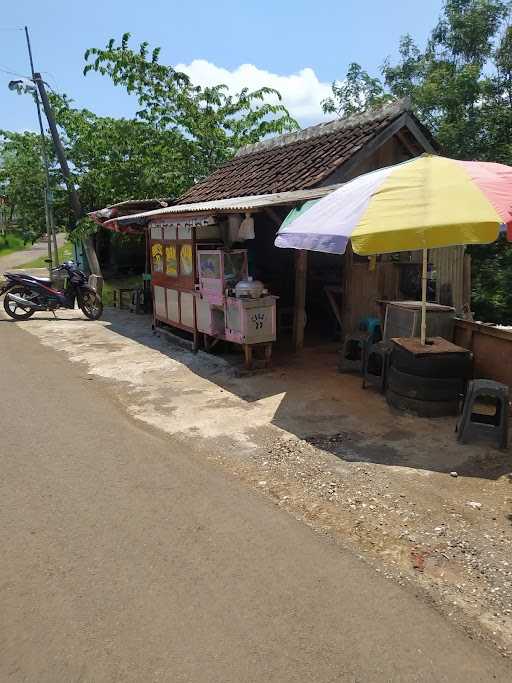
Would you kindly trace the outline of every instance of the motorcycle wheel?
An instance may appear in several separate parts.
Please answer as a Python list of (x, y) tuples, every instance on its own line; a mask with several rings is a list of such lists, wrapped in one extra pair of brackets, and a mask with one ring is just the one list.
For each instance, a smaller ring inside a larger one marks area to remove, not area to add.
[(27, 309), (9, 298), (10, 293), (19, 295), (20, 296), (24, 296), (32, 293), (30, 289), (22, 286), (14, 286), (6, 292), (4, 299), (4, 309), (8, 316), (15, 320), (19, 321), (28, 319), (35, 313), (35, 309), (31, 308)]
[(80, 293), (79, 300), (79, 307), (87, 318), (91, 320), (98, 320), (101, 316), (103, 312), (103, 305), (100, 297), (94, 290), (90, 289)]

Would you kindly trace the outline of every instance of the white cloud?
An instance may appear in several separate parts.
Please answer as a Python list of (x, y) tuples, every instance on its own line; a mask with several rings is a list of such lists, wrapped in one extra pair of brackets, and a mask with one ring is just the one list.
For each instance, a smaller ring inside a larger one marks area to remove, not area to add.
[(288, 109), (291, 115), (303, 123), (313, 123), (326, 119), (319, 103), (330, 95), (331, 89), (330, 84), (320, 81), (312, 68), (308, 67), (302, 69), (297, 73), (286, 75), (276, 74), (259, 68), (251, 64), (243, 64), (231, 71), (202, 59), (197, 59), (188, 64), (179, 64), (175, 66), (176, 70), (186, 73), (195, 85), (208, 86), (223, 84), (228, 86), (230, 92), (234, 94), (246, 87), (252, 90), (266, 86), (276, 89), (281, 94), (283, 103)]

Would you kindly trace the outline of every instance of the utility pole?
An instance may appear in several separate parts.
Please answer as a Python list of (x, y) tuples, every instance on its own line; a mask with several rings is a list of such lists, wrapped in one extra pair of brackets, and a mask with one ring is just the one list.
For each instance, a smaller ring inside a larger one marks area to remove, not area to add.
[[(73, 182), (63, 146), (58, 132), (55, 120), (42, 78), (40, 73), (36, 72), (34, 75), (34, 81), (38, 89), (49, 126), (55, 149), (61, 168), (63, 174), (65, 178), (70, 196), (71, 203), (76, 222), (80, 220), (83, 215), (81, 204)], [(91, 237), (84, 240), (84, 247), (91, 271), (95, 275), (101, 277), (101, 270)]]
[[(41, 140), (41, 149), (45, 175), (46, 185), (44, 194), (45, 219), (47, 230), (48, 252), (49, 263), (48, 267), (50, 274), (53, 263), (57, 266), (59, 263), (54, 221), (53, 218), (53, 210), (51, 205), (50, 188), (50, 180), (48, 162), (46, 151), (45, 138), (39, 101), (37, 92), (34, 92), (34, 97), (36, 104)], [(32, 77), (34, 80), (34, 68), (30, 40), (27, 26), (25, 26), (25, 33), (30, 63)], [(52, 236), (53, 242), (54, 262), (52, 259)]]

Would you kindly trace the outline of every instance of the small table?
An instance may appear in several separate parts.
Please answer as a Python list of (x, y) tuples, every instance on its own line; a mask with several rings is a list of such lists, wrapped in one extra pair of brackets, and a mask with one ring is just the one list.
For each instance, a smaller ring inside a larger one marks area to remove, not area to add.
[(437, 355), (462, 354), (469, 355), (470, 351), (451, 342), (441, 337), (433, 337), (428, 339), (425, 345), (421, 344), (421, 340), (416, 337), (401, 337), (390, 339), (393, 343), (407, 351), (416, 357), (434, 356)]

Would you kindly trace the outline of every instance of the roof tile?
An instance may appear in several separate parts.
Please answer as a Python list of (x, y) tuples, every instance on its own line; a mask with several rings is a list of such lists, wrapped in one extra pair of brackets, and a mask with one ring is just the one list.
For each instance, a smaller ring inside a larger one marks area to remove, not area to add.
[(240, 196), (284, 192), (309, 188), (323, 181), (394, 120), (407, 110), (401, 102), (375, 112), (309, 128), (298, 132), (270, 139), (244, 148), (232, 159), (217, 169), (208, 177), (191, 188), (178, 200), (178, 204), (216, 200)]

